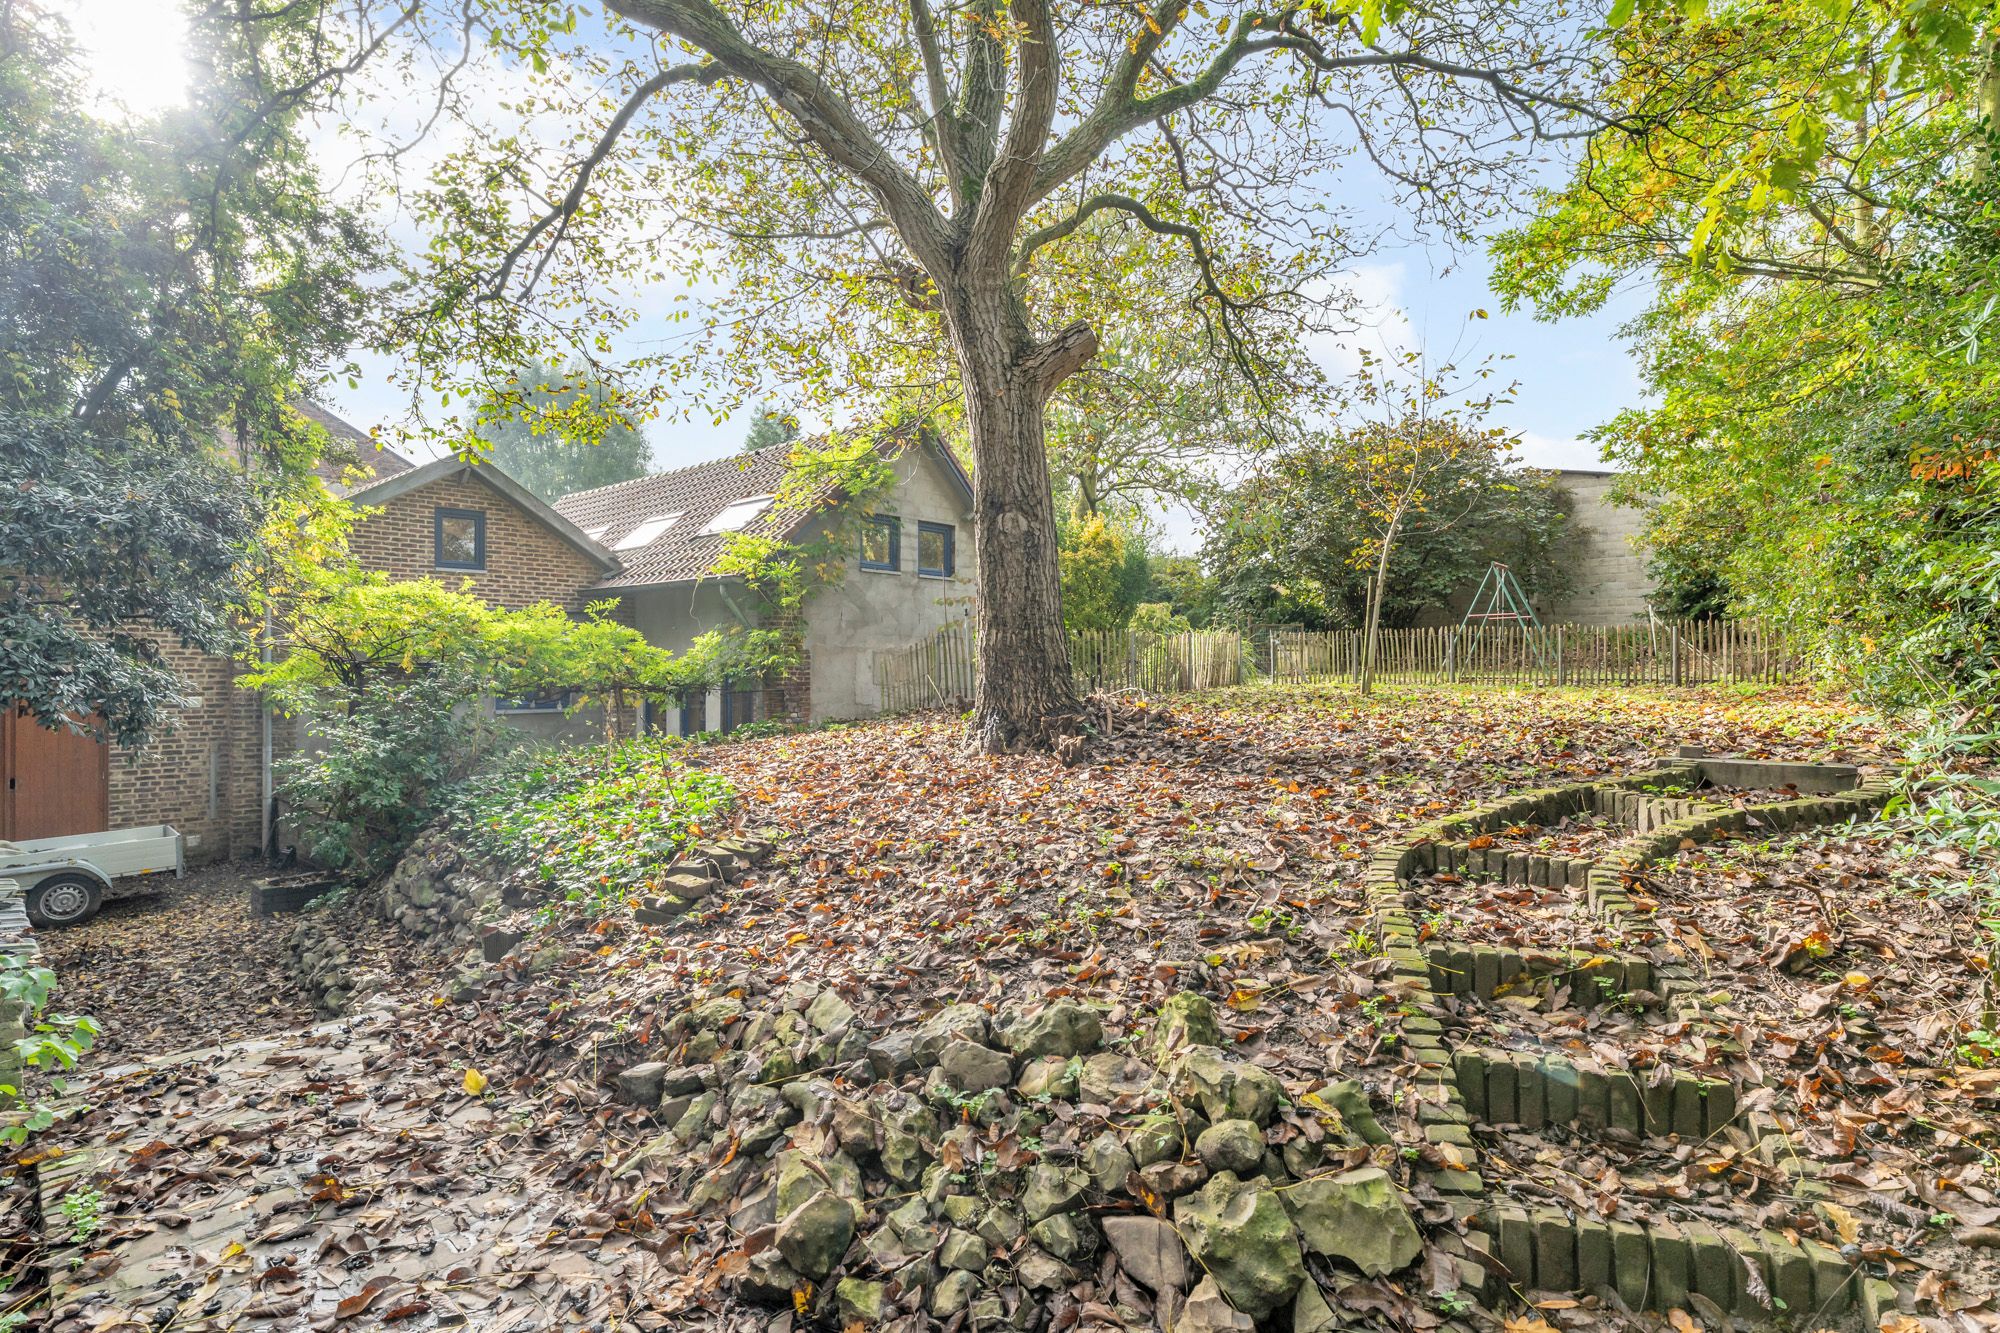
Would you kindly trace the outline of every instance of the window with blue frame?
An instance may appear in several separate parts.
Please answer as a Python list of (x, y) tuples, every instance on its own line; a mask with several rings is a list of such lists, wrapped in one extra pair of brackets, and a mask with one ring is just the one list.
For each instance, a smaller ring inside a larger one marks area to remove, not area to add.
[(860, 566), (863, 570), (900, 571), (900, 520), (894, 517), (877, 515), (868, 518), (861, 532)]
[(950, 578), (955, 572), (955, 530), (951, 525), (925, 522), (918, 524), (918, 574), (925, 577)]
[(438, 507), (434, 512), (434, 564), (437, 569), (478, 571), (486, 569), (486, 548), (485, 541), (486, 517), (485, 512)]

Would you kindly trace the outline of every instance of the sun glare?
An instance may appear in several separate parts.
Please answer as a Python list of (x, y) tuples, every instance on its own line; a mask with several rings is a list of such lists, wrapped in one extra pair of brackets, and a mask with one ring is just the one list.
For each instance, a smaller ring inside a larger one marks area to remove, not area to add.
[(177, 0), (57, 0), (55, 8), (69, 19), (80, 49), (84, 68), (100, 110), (144, 118), (185, 101), (189, 75), (185, 61), (185, 16)]

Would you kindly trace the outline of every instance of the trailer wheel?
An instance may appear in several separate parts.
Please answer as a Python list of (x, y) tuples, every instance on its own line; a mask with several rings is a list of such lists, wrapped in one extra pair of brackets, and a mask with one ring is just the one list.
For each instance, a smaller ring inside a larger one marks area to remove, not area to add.
[(27, 909), (32, 924), (43, 927), (63, 927), (82, 923), (97, 914), (102, 900), (102, 889), (98, 881), (88, 875), (69, 873), (51, 876), (39, 882), (28, 894)]

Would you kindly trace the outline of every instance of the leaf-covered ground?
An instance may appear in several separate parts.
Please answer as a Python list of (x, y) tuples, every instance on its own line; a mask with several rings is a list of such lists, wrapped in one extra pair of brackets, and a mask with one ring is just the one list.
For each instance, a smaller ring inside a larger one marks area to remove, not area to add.
[[(562, 913), (480, 986), (453, 982), (450, 961), (395, 939), (354, 905), (339, 920), (393, 964), (395, 1020), (352, 1037), (334, 1031), (240, 1057), (207, 1057), (95, 1090), (99, 1107), (64, 1130), (61, 1145), (103, 1149), (91, 1183), (103, 1196), (104, 1230), (83, 1248), (85, 1269), (124, 1293), (57, 1328), (154, 1326), (170, 1306), (172, 1328), (341, 1326), (397, 1313), (396, 1327), (764, 1327), (771, 1315), (733, 1304), (715, 1283), (719, 1230), (652, 1182), (612, 1171), (656, 1130), (606, 1088), (605, 1070), (666, 1049), (665, 1023), (693, 998), (735, 990), (750, 998), (833, 985), (868, 1022), (893, 1026), (953, 1001), (993, 1004), (1068, 993), (1100, 1004), (1115, 1031), (1180, 989), (1204, 990), (1223, 1003), (1236, 1052), (1287, 1079), (1358, 1076), (1387, 1108), (1405, 1077), (1379, 984), (1382, 963), (1361, 935), (1360, 875), (1368, 853), (1400, 829), (1513, 788), (1617, 773), (1698, 743), (1718, 753), (1875, 763), (1890, 759), (1894, 739), (1845, 707), (1796, 692), (1412, 692), (1362, 702), (1343, 692), (1258, 690), (1103, 714), (1101, 739), (1074, 768), (1040, 757), (965, 757), (954, 719), (926, 717), (713, 747), (702, 762), (738, 788), (738, 822), (782, 835), (776, 862), (669, 928)], [(92, 953), (92, 1002), (112, 1013), (123, 1044), (175, 1048), (172, 1007), (242, 997), (277, 1014), (261, 923), (246, 923), (241, 947), (178, 960), (168, 929), (146, 951)], [(1351, 1316), (1409, 1328), (1444, 1322), (1418, 1270), (1402, 1283), (1371, 1282)], [(1101, 1268), (1064, 1297), (1070, 1323), (1107, 1306), (1118, 1274)], [(203, 1219), (234, 1208), (241, 1224), (195, 1238)], [(234, 1321), (251, 1300), (270, 1303), (260, 1322)]]
[(61, 979), (60, 1008), (90, 1015), (102, 1029), (91, 1058), (99, 1067), (132, 1059), (298, 1029), (312, 1021), (312, 1012), (284, 976), (283, 937), (290, 923), (252, 916), (248, 896), (253, 875), (240, 866), (224, 864), (191, 871), (179, 881), (162, 877), (144, 882), (146, 893), (107, 903), (96, 917), (81, 927), (43, 932), (39, 940), (45, 963)]

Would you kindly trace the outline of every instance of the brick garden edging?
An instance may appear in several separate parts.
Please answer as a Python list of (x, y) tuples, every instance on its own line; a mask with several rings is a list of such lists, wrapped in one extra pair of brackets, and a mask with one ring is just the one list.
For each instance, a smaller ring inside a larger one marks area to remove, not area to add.
[[(1557, 1057), (1468, 1047), (1449, 1052), (1436, 1016), (1406, 1017), (1402, 1030), (1418, 1074), (1418, 1117), (1426, 1138), (1449, 1156), (1428, 1178), (1466, 1227), (1459, 1264), (1462, 1285), (1492, 1303), (1508, 1289), (1591, 1293), (1609, 1287), (1631, 1308), (1673, 1309), (1697, 1292), (1739, 1318), (1773, 1316), (1751, 1293), (1745, 1265), (1753, 1263), (1780, 1308), (1830, 1318), (1858, 1305), (1871, 1328), (1897, 1301), (1893, 1283), (1863, 1276), (1834, 1250), (1810, 1238), (1795, 1242), (1780, 1233), (1660, 1221), (1643, 1226), (1487, 1200), (1473, 1124), (1562, 1124), (1707, 1138), (1740, 1121), (1759, 1158), (1788, 1177), (1797, 1198), (1823, 1201), (1831, 1195), (1768, 1112), (1741, 1114), (1734, 1085), (1679, 1072), (1653, 1086), (1632, 1072)], [(1681, 850), (1757, 824), (1778, 833), (1872, 815), (1887, 801), (1894, 784), (1845, 767), (1688, 756), (1637, 774), (1516, 794), (1423, 825), (1372, 856), (1363, 884), (1398, 993), (1419, 1006), (1453, 994), (1489, 999), (1508, 984), (1597, 970), (1615, 994), (1643, 989), (1657, 995), (1676, 1021), (1699, 1018), (1701, 982), (1689, 968), (1627, 956), (1443, 945), (1424, 950), (1418, 915), (1407, 900), (1419, 874), (1438, 871), (1480, 874), (1536, 887), (1581, 888), (1591, 911), (1641, 919), (1626, 888), (1633, 875)], [(1586, 812), (1613, 817), (1636, 832), (1595, 861), (1471, 847), (1471, 839), (1520, 823), (1545, 823)], [(1705, 781), (1728, 786), (1788, 786), (1813, 795), (1739, 810), (1690, 798), (1656, 796), (1645, 787)]]

